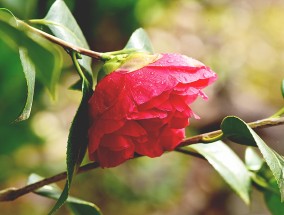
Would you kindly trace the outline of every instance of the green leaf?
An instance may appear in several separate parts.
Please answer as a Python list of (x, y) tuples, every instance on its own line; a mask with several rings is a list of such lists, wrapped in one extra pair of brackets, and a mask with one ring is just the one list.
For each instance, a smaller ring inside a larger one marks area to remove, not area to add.
[(68, 139), (67, 152), (67, 167), (68, 177), (69, 183), (71, 183), (73, 175), (76, 172), (80, 165), (82, 161), (86, 151), (88, 143), (88, 129), (89, 125), (88, 106), (88, 102), (93, 93), (92, 89), (90, 89), (89, 85), (86, 84), (85, 80), (83, 80), (83, 85), (82, 89), (83, 95), (80, 105), (74, 118), (71, 126), (69, 135)]
[[(94, 204), (90, 202), (85, 201), (75, 197), (69, 196), (66, 201), (67, 202), (67, 206), (71, 209), (74, 214), (79, 215), (102, 215), (102, 214), (99, 208)], [(61, 194), (61, 190), (54, 184), (51, 185), (46, 185), (39, 189), (35, 191), (36, 194), (53, 199), (58, 200)], [(28, 180), (28, 184), (30, 184), (34, 183), (43, 179), (43, 178), (35, 174), (31, 174)]]
[(273, 215), (283, 215), (284, 213), (284, 203), (282, 202), (279, 194), (275, 192), (270, 191), (272, 190), (276, 190), (278, 189), (276, 181), (272, 179), (273, 180), (270, 180), (268, 184), (270, 189), (265, 189), (263, 192), (265, 201), (267, 206), (272, 214)]
[[(55, 36), (63, 40), (83, 48), (89, 49), (87, 42), (81, 30), (73, 16), (63, 0), (56, 0), (51, 7), (46, 16), (41, 24), (47, 25)], [(92, 77), (91, 58), (87, 56), (83, 55), (82, 58), (78, 60), (79, 63), (83, 68), (86, 72), (87, 79), (92, 83)]]
[[(254, 181), (259, 187), (256, 187), (260, 190), (259, 191), (263, 193), (265, 202), (272, 215), (283, 215), (284, 213), (284, 203), (281, 202), (281, 199), (279, 189), (277, 185), (277, 183), (270, 169), (266, 163), (258, 170), (258, 171), (254, 173), (256, 177), (254, 177)], [(255, 180), (255, 178), (257, 179), (261, 179), (261, 181), (257, 180)]]
[(119, 68), (122, 63), (122, 60), (117, 57), (115, 57), (105, 62), (104, 64), (100, 69), (98, 73), (97, 79), (97, 83), (103, 78), (107, 75)]
[(281, 89), (283, 99), (284, 97), (284, 79), (283, 79), (281, 85)]
[[(43, 141), (38, 137), (34, 133), (29, 121), (24, 122), (20, 123), (10, 123), (19, 117), (24, 107), (26, 102), (26, 98), (27, 86), (20, 58), (19, 53), (18, 47), (12, 48), (7, 44), (5, 39), (2, 40), (2, 36), (5, 34), (0, 34), (0, 69), (1, 67), (0, 76), (0, 101), (2, 101), (0, 107), (0, 139), (6, 141), (1, 144), (0, 151), (0, 155), (9, 156), (13, 152), (26, 144), (40, 145)], [(0, 163), (0, 168), (2, 172), (0, 175), (0, 181), (5, 178), (7, 178), (14, 169), (12, 167), (12, 163), (8, 164), (4, 162)], [(42, 91), (42, 88), (38, 89)]]
[[(34, 90), (35, 80), (35, 67), (29, 58), (27, 54), (27, 50), (24, 48), (22, 48), (20, 46), (19, 50), (20, 58), (27, 85), (27, 97), (25, 105), (20, 115), (16, 120), (16, 121), (20, 121), (25, 120), (29, 118), (32, 106)], [(7, 21), (12, 22), (15, 26), (17, 21), (12, 12), (4, 8), (3, 8), (1, 9), (0, 10), (0, 15), (4, 16), (6, 20)], [(16, 41), (11, 40), (11, 38), (6, 35), (7, 33), (6, 34), (2, 34), (2, 40), (9, 44), (12, 49), (17, 50), (17, 46)]]
[(221, 124), (221, 128), (225, 137), (233, 141), (243, 145), (252, 146), (256, 146), (255, 140), (251, 138), (251, 136), (250, 132), (247, 128), (247, 125), (241, 120), (234, 120), (237, 118), (229, 116), (224, 119)]
[(134, 49), (137, 51), (143, 52), (147, 52), (151, 54), (155, 53), (154, 52), (149, 38), (147, 34), (144, 29), (140, 28), (136, 30), (135, 30), (132, 34), (124, 49)]
[[(16, 20), (12, 14), (7, 13), (7, 10), (1, 9), (0, 12), (0, 31), (1, 37), (10, 47), (18, 52), (19, 47), (25, 48), (29, 57), (29, 61), (32, 62), (35, 68), (36, 74), (40, 81), (46, 86), (53, 97), (55, 96), (55, 87), (57, 82), (58, 82), (62, 64), (62, 58), (61, 53), (58, 48), (50, 42), (36, 35), (31, 32), (20, 22)], [(26, 84), (29, 85), (29, 83)]]
[(228, 146), (221, 141), (217, 141), (209, 144), (195, 144), (188, 146), (188, 147), (193, 149), (205, 157), (208, 161), (223, 178), (232, 188), (243, 200), (246, 204), (250, 204), (250, 187), (251, 185), (250, 174), (243, 162), (240, 159)]
[(77, 81), (69, 87), (69, 89), (74, 90), (76, 90), (81, 91), (82, 89), (82, 80), (80, 79)]
[(17, 119), (16, 121), (20, 121), (25, 120), (29, 118), (32, 106), (33, 100), (34, 91), (35, 81), (35, 67), (33, 63), (30, 59), (28, 55), (28, 51), (24, 48), (21, 48), (20, 46), (19, 51), (20, 57), (22, 65), (26, 80), (27, 84), (27, 97), (25, 106), (21, 114)]
[(83, 94), (81, 102), (72, 123), (70, 130), (68, 140), (66, 164), (67, 162), (67, 180), (63, 191), (57, 202), (49, 214), (52, 214), (60, 208), (65, 202), (68, 197), (69, 191), (70, 190), (73, 177), (76, 173), (85, 155), (88, 143), (88, 129), (89, 125), (88, 116), (88, 102), (93, 92), (90, 84), (86, 78), (81, 72), (81, 70), (76, 59), (76, 53), (72, 53), (72, 58), (77, 70), (80, 70), (79, 74), (80, 73), (82, 81), (82, 90)]
[(40, 81), (48, 88), (50, 93), (53, 98), (55, 98), (56, 89), (56, 85), (59, 81), (63, 61), (61, 52), (58, 47), (57, 47), (52, 43), (42, 38), (35, 35), (31, 35), (33, 42), (25, 44), (28, 51), (29, 56), (31, 60), (34, 64), (36, 68), (36, 74)]
[(279, 192), (275, 192), (278, 188), (276, 180), (273, 178), (267, 181), (269, 186), (268, 189), (264, 189), (263, 192), (265, 201), (267, 206), (272, 214), (273, 215), (283, 215), (284, 213), (284, 204), (281, 200)]
[[(272, 172), (277, 182), (281, 194), (281, 198), (283, 201), (284, 195), (284, 161), (283, 156), (280, 155), (272, 149), (266, 145), (266, 143), (242, 120), (236, 117), (231, 116), (224, 119), (221, 126), (225, 136), (230, 136), (230, 134), (233, 134), (238, 140), (238, 136), (239, 134), (242, 138), (244, 137), (248, 142), (249, 143), (255, 143), (252, 145), (257, 145), (265, 160)], [(230, 130), (234, 128), (236, 131)]]

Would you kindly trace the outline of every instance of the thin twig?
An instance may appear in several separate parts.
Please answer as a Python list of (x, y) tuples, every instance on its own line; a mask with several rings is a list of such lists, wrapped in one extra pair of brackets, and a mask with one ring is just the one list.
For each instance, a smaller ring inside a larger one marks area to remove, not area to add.
[[(17, 198), (26, 194), (32, 192), (45, 185), (46, 185), (62, 180), (66, 178), (66, 172), (63, 172), (58, 174), (29, 185), (25, 186), (21, 188), (10, 188), (0, 191), (0, 201), (11, 201), (17, 199)], [(255, 129), (258, 128), (272, 127), (284, 124), (284, 117), (280, 117), (276, 118), (269, 118), (249, 123), (248, 124), (250, 127)], [(216, 130), (218, 131), (213, 131), (208, 133), (197, 135), (186, 139), (178, 145), (177, 149), (175, 150), (177, 151), (185, 153), (185, 152), (184, 150), (178, 148), (186, 146), (191, 144), (200, 143), (204, 137), (210, 137), (218, 135), (221, 133), (221, 130)], [(99, 167), (99, 163), (95, 162), (94, 163), (90, 163), (80, 167), (78, 171), (78, 174), (94, 169)], [(193, 152), (193, 153), (186, 152), (187, 154), (188, 154), (202, 158), (203, 157), (198, 156), (198, 154)], [(137, 158), (142, 156), (141, 155), (137, 155), (133, 158)]]
[[(248, 124), (251, 128), (256, 129), (276, 126), (284, 124), (284, 117), (279, 117), (275, 118), (268, 118), (252, 122), (248, 123)], [(222, 132), (221, 130), (218, 130), (198, 135), (191, 137), (190, 137), (186, 139), (177, 146), (180, 147), (186, 146), (191, 144), (203, 142), (202, 140), (205, 138), (212, 137), (216, 136), (221, 134)]]
[[(26, 194), (32, 192), (45, 185), (51, 184), (52, 183), (57, 182), (61, 180), (66, 179), (67, 173), (66, 171), (53, 176), (34, 183), (18, 189), (14, 188), (10, 188), (0, 191), (0, 201), (11, 201), (17, 199), (17, 198)], [(95, 162), (94, 163), (90, 163), (80, 167), (77, 174), (79, 174), (99, 167), (99, 163)]]
[(27, 23), (20, 20), (17, 20), (17, 22), (29, 30), (41, 36), (55, 44), (59, 45), (65, 49), (70, 50), (72, 50), (83, 55), (85, 55), (99, 60), (103, 60), (103, 53), (97, 52), (87, 49), (80, 47), (65, 41), (59, 38), (49, 34), (45, 32), (31, 26), (27, 24)]

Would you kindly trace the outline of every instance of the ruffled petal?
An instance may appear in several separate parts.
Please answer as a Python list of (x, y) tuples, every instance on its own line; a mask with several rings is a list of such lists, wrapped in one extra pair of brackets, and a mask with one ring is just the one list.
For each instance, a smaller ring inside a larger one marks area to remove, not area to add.
[(118, 73), (113, 73), (110, 75), (108, 75), (97, 84), (96, 88), (92, 97), (90, 98), (89, 103), (90, 116), (94, 118), (98, 115), (104, 112), (117, 103), (118, 96), (124, 88), (125, 86), (125, 77), (122, 75)]
[(91, 154), (90, 157), (94, 160), (99, 162), (101, 167), (113, 167), (118, 165), (133, 157), (134, 155), (134, 145), (131, 138), (124, 136), (119, 136), (114, 134), (110, 134), (103, 137), (100, 143), (100, 146), (97, 151)]
[(170, 68), (173, 67), (185, 67), (192, 68), (203, 67), (204, 65), (204, 64), (197, 60), (184, 55), (177, 54), (173, 53), (166, 53), (161, 55), (163, 56), (163, 57), (157, 61), (156, 61), (149, 65), (149, 66), (156, 67)]
[(122, 90), (117, 99), (116, 98), (116, 103), (103, 113), (101, 115), (102, 118), (105, 119), (109, 119), (120, 120), (124, 119), (131, 113), (138, 110), (136, 105), (129, 94), (128, 94), (126, 90)]
[(124, 135), (134, 137), (139, 137), (146, 136), (147, 134), (146, 130), (137, 122), (135, 121), (126, 121), (126, 123), (120, 129), (115, 132), (116, 135)]
[(159, 139), (160, 143), (165, 151), (170, 151), (174, 150), (185, 137), (185, 129), (172, 129), (168, 127), (165, 127), (161, 133), (161, 135)]
[(150, 139), (146, 142), (142, 143), (135, 143), (135, 150), (138, 154), (145, 155), (149, 157), (157, 157), (162, 155), (164, 151), (157, 138), (148, 138)]
[(127, 85), (130, 92), (134, 101), (139, 105), (143, 104), (158, 96), (167, 91), (173, 89), (173, 87), (177, 85), (177, 80), (167, 74), (162, 70), (160, 70), (152, 69), (147, 66), (143, 68), (134, 72), (126, 74), (127, 76)]
[(120, 121), (101, 119), (97, 119), (99, 120), (94, 121), (90, 127), (88, 131), (89, 142), (88, 147), (89, 154), (91, 154), (97, 150), (98, 148), (102, 137), (106, 134), (112, 133), (121, 128), (125, 123), (125, 121)]
[(141, 111), (148, 110), (153, 108), (157, 108), (161, 106), (163, 104), (168, 101), (170, 93), (172, 92), (170, 91), (166, 91), (157, 96), (152, 98), (152, 99), (147, 102), (142, 104), (138, 106), (138, 110)]

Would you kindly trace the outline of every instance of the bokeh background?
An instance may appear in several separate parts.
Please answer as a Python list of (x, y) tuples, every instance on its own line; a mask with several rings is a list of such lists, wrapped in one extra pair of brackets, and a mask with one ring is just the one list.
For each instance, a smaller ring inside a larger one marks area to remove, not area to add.
[[(217, 82), (205, 90), (210, 99), (206, 102), (200, 99), (193, 105), (193, 110), (203, 119), (199, 120), (192, 119), (188, 135), (214, 130), (218, 128), (222, 118), (228, 115), (236, 115), (248, 122), (264, 118), (271, 115), (283, 105), (280, 89), (280, 83), (284, 76), (284, 1), (270, 0), (154, 0), (65, 0), (82, 29), (92, 50), (105, 52), (122, 49), (132, 32), (139, 27), (143, 27), (148, 33), (156, 52), (173, 52), (185, 54), (203, 62), (217, 72), (219, 77)], [(248, 207), (235, 195), (206, 161), (173, 152), (156, 159), (139, 158), (112, 169), (97, 169), (76, 177), (71, 191), (73, 195), (97, 204), (106, 215), (122, 214), (127, 215), (243, 215), (247, 214), (262, 215), (269, 214), (260, 193), (254, 189), (252, 205)], [(31, 173), (36, 173), (45, 177), (53, 175), (65, 169), (65, 155), (68, 130), (80, 100), (80, 93), (67, 88), (78, 79), (67, 56), (58, 87), (57, 101), (51, 100), (45, 89), (37, 82), (33, 108), (30, 120), (19, 123), (12, 123), (23, 107), (26, 95), (26, 85), (17, 54), (8, 51), (3, 40), (0, 45), (0, 189), (23, 186)], [(12, 215), (46, 214), (55, 202), (31, 193), (12, 202), (0, 203), (0, 215)], [(40, 0), (0, 0), (0, 7), (6, 7), (21, 19), (43, 18), (54, 1)], [(281, 154), (284, 154), (284, 138), (283, 127), (258, 130), (268, 144)], [(232, 148), (242, 157), (244, 148), (231, 143)], [(72, 214), (64, 206), (58, 214)]]

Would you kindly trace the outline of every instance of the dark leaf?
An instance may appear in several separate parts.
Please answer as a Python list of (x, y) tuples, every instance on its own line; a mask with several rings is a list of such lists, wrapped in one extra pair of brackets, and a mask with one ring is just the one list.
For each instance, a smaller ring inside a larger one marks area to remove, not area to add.
[(223, 132), (224, 136), (233, 141), (243, 145), (254, 146), (256, 146), (256, 144), (253, 138), (251, 138), (251, 134), (249, 130), (247, 129), (247, 125), (241, 120), (235, 120), (239, 118), (228, 116), (230, 117), (227, 117), (222, 121), (221, 128)]
[(57, 210), (63, 205), (68, 197), (69, 192), (71, 185), (73, 177), (80, 165), (86, 152), (88, 141), (88, 136), (87, 136), (89, 124), (88, 117), (88, 101), (92, 94), (92, 90), (89, 85), (84, 81), (87, 79), (83, 80), (83, 85), (82, 89), (83, 95), (80, 105), (74, 118), (71, 126), (68, 139), (67, 152), (67, 156), (66, 160), (67, 164), (67, 181), (64, 189), (61, 195), (56, 204), (53, 208), (49, 214), (53, 214)]
[[(4, 40), (14, 51), (19, 52), (19, 47), (25, 50), (25, 54), (22, 54), (21, 58), (24, 69), (25, 77), (29, 79), (34, 72), (28, 70), (35, 70), (37, 76), (44, 86), (46, 86), (53, 97), (55, 96), (55, 86), (59, 79), (60, 71), (61, 73), (62, 58), (61, 53), (58, 48), (48, 41), (34, 34), (28, 30), (19, 22), (16, 19), (12, 14), (8, 13), (6, 9), (0, 9), (0, 28), (1, 40)], [(26, 79), (28, 88), (28, 102), (32, 101), (31, 91), (32, 87), (31, 87), (33, 80)], [(28, 109), (31, 104), (26, 103)]]
[(20, 47), (19, 52), (22, 65), (26, 80), (27, 84), (27, 97), (25, 106), (21, 114), (17, 119), (16, 121), (20, 121), (25, 120), (29, 118), (32, 106), (33, 100), (34, 91), (35, 79), (35, 67), (33, 63), (30, 59), (28, 55), (28, 53), (26, 49)]
[[(89, 47), (83, 34), (81, 30), (69, 9), (66, 5), (64, 1), (60, 0), (56, 0), (51, 7), (47, 14), (42, 23), (48, 26), (52, 32), (56, 37), (80, 47), (84, 48), (89, 49)], [(86, 76), (89, 82), (92, 83), (92, 77), (91, 58), (82, 54), (82, 59), (77, 60), (86, 72)]]
[(72, 90), (77, 90), (81, 91), (82, 89), (82, 80), (81, 79), (77, 81), (68, 88)]
[(221, 126), (223, 131), (224, 135), (228, 137), (232, 134), (238, 139), (238, 135), (240, 135), (241, 139), (241, 140), (245, 139), (247, 144), (252, 145), (257, 145), (264, 158), (266, 163), (267, 163), (277, 182), (281, 195), (281, 199), (283, 199), (284, 197), (284, 161), (283, 156), (280, 155), (268, 146), (266, 144), (245, 122), (238, 118), (233, 116), (229, 116), (231, 117), (226, 117), (223, 121)]
[(147, 52), (151, 54), (155, 53), (154, 52), (149, 38), (147, 34), (144, 29), (140, 28), (138, 29), (132, 33), (132, 34), (124, 49), (133, 49), (137, 51), (143, 52)]
[[(281, 201), (280, 195), (276, 193), (266, 189), (264, 192), (264, 196), (266, 204), (272, 214), (273, 215), (283, 215), (284, 213), (284, 203), (282, 202)], [(274, 189), (278, 189), (277, 184), (275, 180), (271, 180), (269, 183), (270, 187), (271, 187)]]
[(246, 204), (250, 204), (250, 189), (251, 185), (250, 174), (243, 162), (240, 159), (226, 144), (221, 141), (217, 141), (209, 144), (195, 144), (188, 146), (188, 147), (193, 149), (205, 157), (208, 161), (223, 178), (232, 188), (243, 200)]
[[(263, 193), (265, 202), (272, 215), (283, 215), (284, 213), (284, 204), (281, 200), (279, 189), (277, 185), (277, 183), (270, 169), (267, 164), (264, 164), (255, 174), (254, 182), (257, 184), (259, 191)], [(255, 178), (257, 179), (259, 180), (255, 180)]]

